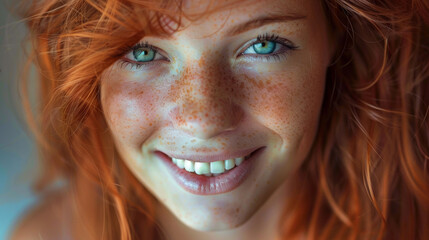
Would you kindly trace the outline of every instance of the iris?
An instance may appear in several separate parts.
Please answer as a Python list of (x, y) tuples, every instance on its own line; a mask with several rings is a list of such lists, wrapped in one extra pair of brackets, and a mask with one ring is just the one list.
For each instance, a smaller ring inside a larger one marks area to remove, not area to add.
[(269, 54), (273, 53), (276, 48), (276, 42), (270, 41), (261, 41), (263, 42), (259, 42), (252, 45), (255, 52), (255, 53), (260, 54)]
[(154, 60), (155, 56), (155, 50), (154, 50), (150, 48), (138, 48), (134, 50), (133, 51), (133, 55), (134, 57), (137, 62), (148, 62)]

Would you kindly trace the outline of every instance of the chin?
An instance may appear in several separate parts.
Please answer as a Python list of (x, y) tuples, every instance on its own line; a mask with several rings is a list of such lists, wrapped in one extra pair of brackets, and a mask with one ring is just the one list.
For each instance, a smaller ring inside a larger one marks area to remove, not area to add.
[(219, 204), (208, 206), (200, 206), (193, 209), (186, 209), (186, 211), (180, 211), (175, 213), (176, 217), (185, 225), (193, 230), (205, 232), (226, 231), (237, 228), (247, 223), (255, 214), (261, 206), (261, 201), (253, 200), (255, 201), (249, 201), (246, 207), (241, 203), (236, 202), (229, 204)]
[[(231, 230), (235, 228), (239, 227), (247, 222), (251, 218), (246, 216), (241, 216), (233, 215), (235, 216), (225, 217), (219, 218), (219, 213), (217, 214), (201, 216), (193, 216), (189, 218), (180, 219), (185, 225), (194, 230), (199, 231), (205, 232), (226, 231)], [(202, 221), (194, 221), (197, 219), (202, 219), (202, 218), (206, 220)]]

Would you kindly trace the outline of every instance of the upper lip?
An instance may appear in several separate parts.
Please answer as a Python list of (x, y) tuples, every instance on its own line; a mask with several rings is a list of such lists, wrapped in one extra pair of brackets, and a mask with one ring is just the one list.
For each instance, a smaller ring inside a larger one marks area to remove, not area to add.
[(171, 158), (173, 158), (187, 160), (199, 162), (211, 162), (224, 160), (242, 157), (244, 157), (250, 154), (261, 147), (253, 147), (247, 149), (241, 150), (237, 150), (225, 151), (214, 154), (189, 153), (181, 154), (183, 153), (164, 152), (162, 152)]

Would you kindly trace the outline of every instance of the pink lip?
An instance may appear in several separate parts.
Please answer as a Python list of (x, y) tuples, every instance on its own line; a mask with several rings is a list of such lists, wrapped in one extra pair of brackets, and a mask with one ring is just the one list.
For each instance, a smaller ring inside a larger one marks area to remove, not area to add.
[(252, 148), (234, 152), (224, 152), (219, 154), (211, 155), (206, 154), (202, 155), (194, 154), (188, 154), (168, 153), (164, 153), (171, 158), (172, 158), (195, 161), (202, 162), (211, 162), (224, 160), (236, 158), (243, 157), (248, 155), (260, 147), (254, 147)]
[(171, 158), (162, 152), (156, 151), (153, 153), (162, 160), (173, 177), (183, 189), (191, 193), (199, 195), (211, 195), (229, 192), (239, 186), (250, 174), (254, 167), (255, 161), (262, 153), (265, 147), (261, 147), (254, 151), (250, 157), (234, 168), (224, 173), (217, 176), (208, 177), (203, 175), (198, 175), (179, 168), (172, 162)]

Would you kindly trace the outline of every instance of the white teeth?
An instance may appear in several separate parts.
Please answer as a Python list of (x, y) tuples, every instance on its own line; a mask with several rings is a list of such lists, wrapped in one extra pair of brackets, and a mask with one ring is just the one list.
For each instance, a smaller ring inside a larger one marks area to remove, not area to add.
[(209, 174), (210, 172), (210, 167), (209, 163), (205, 162), (195, 162), (195, 167), (194, 165), (195, 170), (195, 173), (199, 175), (204, 174)]
[(224, 161), (217, 161), (213, 162), (210, 162), (210, 172), (213, 173), (223, 173), (225, 170), (224, 165)]
[(180, 169), (184, 169), (189, 172), (194, 172), (199, 175), (204, 175), (209, 177), (212, 176), (216, 176), (221, 174), (228, 170), (240, 165), (246, 158), (244, 157), (239, 157), (239, 158), (223, 160), (224, 161), (206, 162), (196, 162), (188, 160), (172, 158), (172, 162), (177, 165)]
[(179, 168), (183, 169), (184, 167), (184, 160), (180, 159), (178, 159), (176, 160), (176, 164)]
[(245, 157), (241, 157), (239, 158), (235, 158), (235, 165), (238, 166), (243, 162), (244, 158)]
[(189, 172), (193, 172), (195, 171), (194, 166), (194, 162), (187, 160), (185, 160), (184, 163), (184, 168)]
[(228, 170), (232, 169), (235, 165), (235, 163), (234, 159), (227, 159), (229, 160), (224, 160), (224, 165), (226, 170)]

